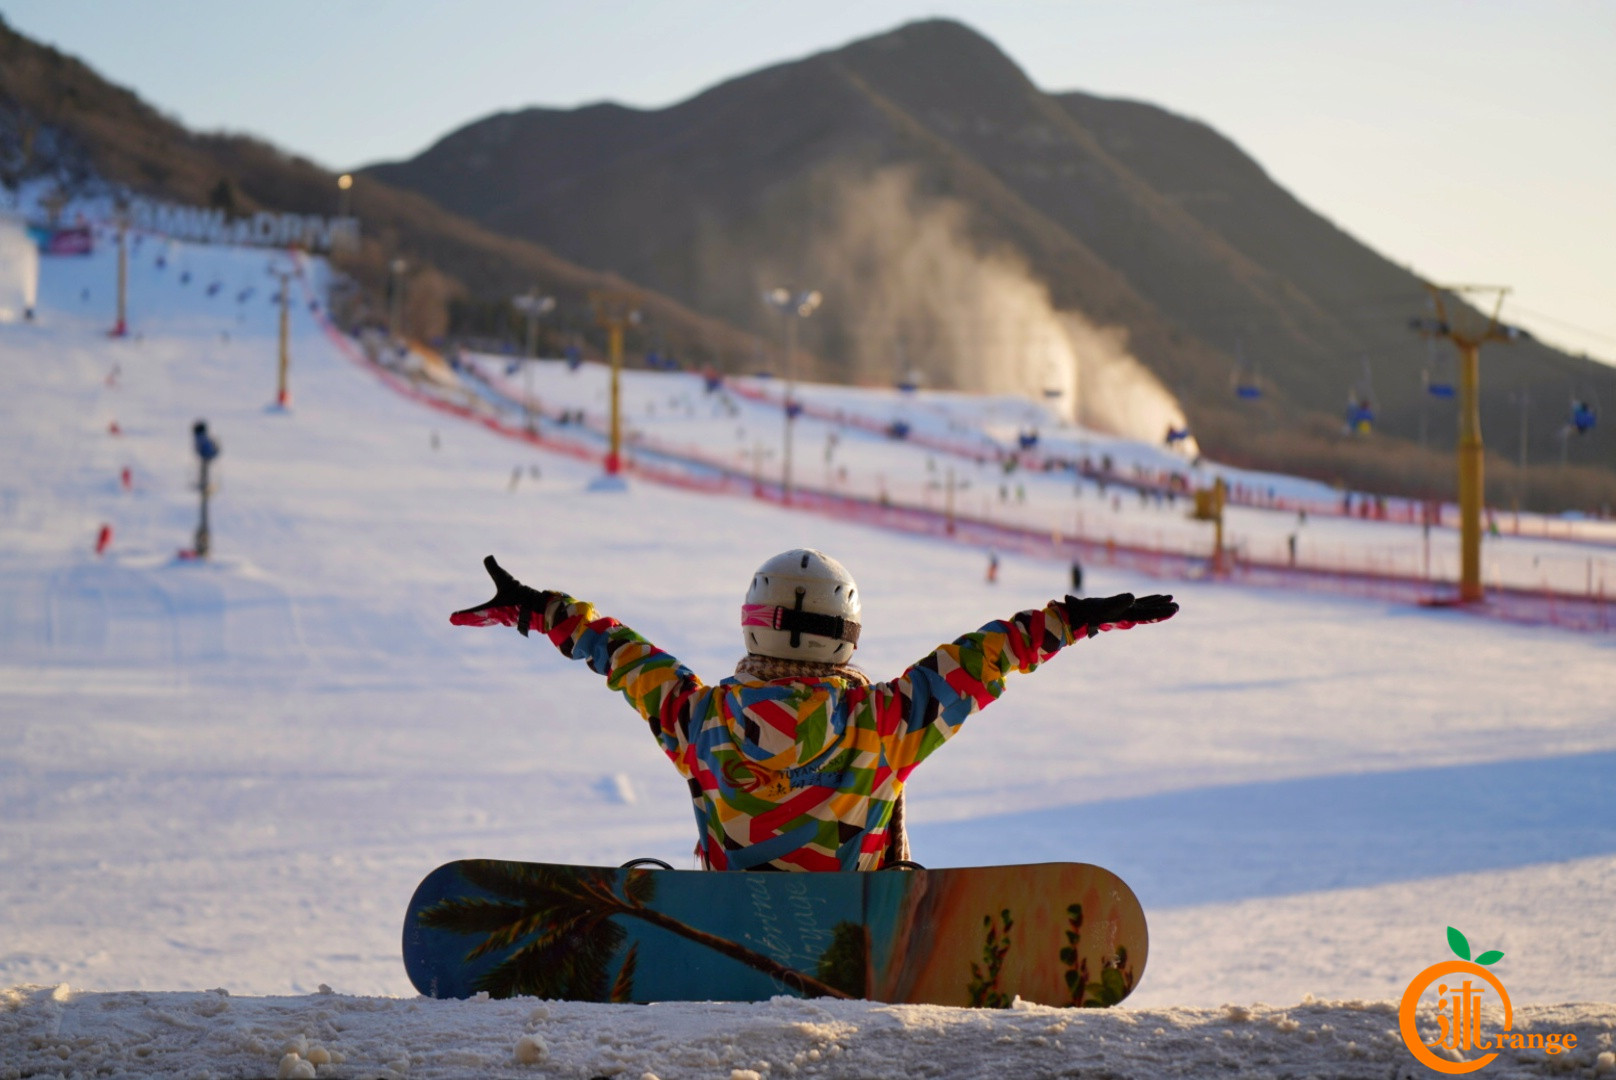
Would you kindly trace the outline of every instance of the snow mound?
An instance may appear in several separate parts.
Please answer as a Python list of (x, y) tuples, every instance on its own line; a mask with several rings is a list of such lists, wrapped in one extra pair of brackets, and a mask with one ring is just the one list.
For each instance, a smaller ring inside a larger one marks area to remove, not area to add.
[[(1389, 1001), (1306, 1001), (1286, 1008), (1257, 1004), (1204, 1008), (1063, 1010), (1021, 1003), (1002, 1011), (776, 998), (761, 1004), (674, 1003), (645, 1006), (479, 999), (450, 1001), (317, 994), (304, 997), (230, 997), (221, 990), (197, 993), (91, 992), (36, 986), (0, 991), (0, 1077), (72, 1074), (322, 1077), (537, 1077), (707, 1078), (850, 1077), (873, 1079), (1044, 1077), (1414, 1076), (1421, 1072), (1398, 1035), (1396, 1005)], [(1488, 1078), (1610, 1073), (1616, 1003), (1519, 1007), (1513, 1030), (1573, 1033), (1577, 1048), (1552, 1057), (1540, 1051), (1506, 1051), (1486, 1069)]]

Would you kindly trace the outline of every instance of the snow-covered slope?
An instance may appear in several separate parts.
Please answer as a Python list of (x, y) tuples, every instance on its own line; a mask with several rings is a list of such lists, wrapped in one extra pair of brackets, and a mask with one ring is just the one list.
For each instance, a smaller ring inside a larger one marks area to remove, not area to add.
[[(1442, 953), (1448, 924), (1507, 953), (1498, 970), (1518, 1004), (1616, 1000), (1616, 734), (1613, 638), (1516, 627), (1368, 601), (1139, 578), (1091, 566), (1087, 591), (1175, 591), (1184, 609), (1173, 623), (1095, 638), (1027, 677), (917, 773), (909, 791), (918, 858), (934, 866), (1056, 858), (1104, 863), (1132, 882), (1152, 919), (1151, 965), (1127, 1008), (1101, 1018), (1030, 1009), (1004, 1014), (806, 1004), (636, 1009), (415, 1001), (398, 958), (400, 917), (414, 883), (439, 862), (474, 855), (610, 864), (645, 854), (687, 866), (694, 833), (682, 784), (633, 715), (591, 675), (535, 639), (449, 627), (447, 612), (487, 598), (480, 558), (492, 551), (521, 579), (585, 596), (716, 679), (739, 657), (736, 603), (753, 566), (786, 546), (817, 545), (850, 565), (866, 593), (864, 667), (888, 675), (957, 633), (1066, 591), (1067, 566), (1006, 555), (997, 583), (985, 581), (985, 551), (750, 502), (634, 482), (626, 493), (590, 491), (595, 464), (537, 450), (400, 397), (330, 342), (299, 295), (292, 319), (292, 410), (275, 410), (275, 256), (147, 241), (131, 260), (131, 337), (111, 340), (113, 257), (45, 260), (36, 322), (0, 326), (0, 987), (70, 983), (74, 990), (16, 990), (0, 1001), (0, 1076), (58, 1070), (270, 1074), (299, 1034), (348, 1055), (334, 1075), (512, 1073), (524, 1034), (545, 1042), (549, 1075), (860, 1075), (1206, 1071), (1385, 1073), (1409, 1061), (1384, 1010), (1295, 1004), (1305, 995), (1387, 1001)], [(190, 425), (201, 417), (221, 442), (209, 562), (181, 560), (198, 515)], [(851, 470), (910, 484), (925, 455), (848, 435), (833, 451)], [(631, 379), (667, 415), (709, 407), (688, 375)], [(1616, 1008), (1530, 1013), (1584, 1031), (1587, 1068), (1616, 1024)], [(1246, 1020), (1206, 1008), (1230, 1002), (1287, 1004)], [(690, 416), (691, 426), (740, 442), (729, 422)], [(805, 426), (806, 460), (826, 469)], [(1131, 501), (1107, 513), (1159, 514)]]

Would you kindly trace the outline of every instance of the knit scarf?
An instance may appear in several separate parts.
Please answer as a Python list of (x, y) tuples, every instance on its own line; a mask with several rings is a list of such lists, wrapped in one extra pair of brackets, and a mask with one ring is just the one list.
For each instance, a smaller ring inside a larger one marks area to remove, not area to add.
[[(797, 678), (819, 679), (832, 677), (845, 679), (859, 686), (868, 686), (871, 680), (862, 670), (850, 664), (840, 664), (770, 657), (748, 653), (736, 666), (735, 675), (769, 681)], [(883, 861), (887, 866), (897, 861), (908, 861), (911, 857), (904, 821), (904, 797), (901, 790), (894, 801), (887, 831), (887, 845)]]

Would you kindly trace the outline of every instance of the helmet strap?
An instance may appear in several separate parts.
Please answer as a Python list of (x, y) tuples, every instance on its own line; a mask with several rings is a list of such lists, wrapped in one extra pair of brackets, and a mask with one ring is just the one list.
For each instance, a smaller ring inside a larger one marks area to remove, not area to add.
[(742, 626), (757, 626), (792, 632), (792, 647), (800, 647), (800, 635), (806, 633), (850, 643), (856, 646), (860, 635), (860, 624), (850, 619), (800, 610), (801, 597), (797, 599), (798, 607), (788, 608), (775, 605), (744, 604)]
[(792, 648), (799, 648), (801, 644), (801, 626), (800, 617), (802, 613), (802, 607), (806, 590), (801, 586), (796, 586), (795, 591), (795, 600), (792, 624), (788, 627), (782, 625), (782, 629), (789, 629), (791, 633), (790, 644)]

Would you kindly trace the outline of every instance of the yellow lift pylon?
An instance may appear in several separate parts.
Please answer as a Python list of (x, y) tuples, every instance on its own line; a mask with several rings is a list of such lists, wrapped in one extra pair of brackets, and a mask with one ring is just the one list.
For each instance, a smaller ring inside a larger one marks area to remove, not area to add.
[(623, 360), (623, 340), (625, 327), (640, 323), (639, 296), (629, 291), (609, 290), (598, 290), (590, 293), (589, 298), (597, 321), (607, 332), (610, 369), (609, 422), (609, 448), (604, 464), (606, 476), (614, 478), (619, 476), (621, 468), (621, 375)]
[[(1503, 324), (1498, 317), (1510, 287), (1465, 285), (1440, 286), (1425, 282), (1433, 302), (1434, 318), (1412, 318), (1411, 327), (1426, 336), (1446, 338), (1458, 349), (1458, 424), (1457, 466), (1461, 532), (1461, 568), (1458, 597), (1462, 604), (1484, 600), (1481, 569), (1482, 514), (1484, 499), (1484, 462), (1479, 410), (1479, 352), (1486, 342), (1509, 342), (1525, 335), (1519, 329)], [(1495, 293), (1492, 311), (1481, 329), (1461, 327), (1450, 315), (1447, 296)]]

